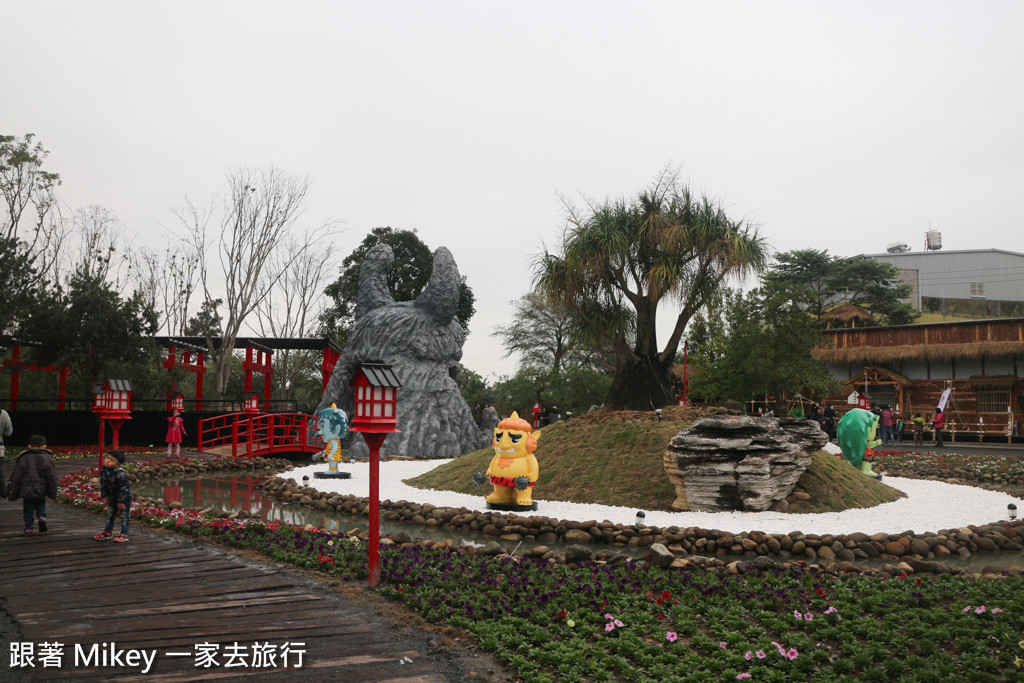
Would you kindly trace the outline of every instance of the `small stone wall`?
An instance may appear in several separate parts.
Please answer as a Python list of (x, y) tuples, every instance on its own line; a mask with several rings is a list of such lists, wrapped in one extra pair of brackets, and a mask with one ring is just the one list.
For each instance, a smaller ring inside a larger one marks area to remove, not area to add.
[[(647, 561), (662, 566), (728, 566), (732, 572), (743, 572), (745, 567), (765, 567), (779, 563), (818, 564), (826, 570), (868, 574), (964, 572), (935, 562), (1000, 551), (1021, 552), (1024, 548), (1024, 519), (924, 533), (814, 535), (796, 531), (786, 534), (753, 531), (738, 533), (709, 529), (614, 524), (609, 521), (571, 521), (542, 517), (524, 517), (492, 511), (483, 512), (400, 501), (381, 501), (382, 518), (400, 520), (434, 529), (433, 536), (444, 530), (475, 531), (495, 539), (477, 552), (500, 555), (510, 544), (525, 540), (539, 544), (522, 554), (551, 561), (628, 560), (616, 547), (646, 549)], [(139, 466), (128, 475), (135, 481), (206, 476), (239, 472), (258, 472), (266, 477), (258, 484), (268, 497), (321, 510), (367, 515), (369, 504), (366, 498), (318, 491), (272, 473), (294, 469), (289, 461), (257, 458), (252, 461), (190, 461)], [(388, 544), (451, 545), (451, 541), (412, 538), (399, 532), (381, 540)], [(869, 558), (888, 562), (878, 570), (854, 563)], [(570, 546), (564, 554), (551, 551), (545, 543), (556, 543)], [(247, 514), (220, 512), (213, 515), (243, 519)], [(144, 501), (151, 506), (180, 507), (180, 503), (165, 506), (159, 501)], [(980, 574), (1000, 575), (1004, 570), (984, 569)]]

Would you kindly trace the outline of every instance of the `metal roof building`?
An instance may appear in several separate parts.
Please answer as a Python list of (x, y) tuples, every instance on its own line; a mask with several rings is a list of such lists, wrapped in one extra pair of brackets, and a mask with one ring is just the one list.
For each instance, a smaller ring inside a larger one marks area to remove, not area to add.
[(923, 311), (922, 300), (926, 298), (983, 302), (1024, 302), (1024, 254), (998, 249), (980, 250), (926, 251), (894, 253), (862, 254), (858, 256), (892, 264), (899, 269), (901, 279), (914, 288), (908, 301), (919, 311)]

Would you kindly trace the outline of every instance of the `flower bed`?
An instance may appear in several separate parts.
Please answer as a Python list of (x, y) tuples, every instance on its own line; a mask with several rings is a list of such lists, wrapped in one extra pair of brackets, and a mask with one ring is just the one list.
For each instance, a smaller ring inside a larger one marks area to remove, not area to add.
[[(796, 562), (765, 566), (661, 568), (627, 560), (568, 564), (446, 547), (442, 542), (428, 548), (413, 542), (381, 546), (381, 594), (412, 608), (429, 620), (464, 628), (527, 681), (633, 680), (638, 681), (797, 680), (1024, 681), (1019, 669), (1024, 657), (1024, 578), (1017, 574), (984, 580), (949, 575), (920, 577), (908, 572), (891, 578), (831, 573)], [(132, 510), (135, 520), (262, 553), (270, 558), (361, 582), (367, 578), (366, 540), (280, 523), (210, 518), (189, 510), (170, 510), (150, 506)], [(99, 512), (104, 509), (91, 482), (96, 469), (64, 476), (61, 495), (69, 503)]]

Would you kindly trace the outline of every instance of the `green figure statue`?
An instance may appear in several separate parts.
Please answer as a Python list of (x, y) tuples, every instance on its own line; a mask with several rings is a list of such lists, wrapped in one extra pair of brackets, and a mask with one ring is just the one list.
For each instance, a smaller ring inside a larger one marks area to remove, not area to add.
[(863, 409), (855, 408), (847, 412), (840, 420), (837, 427), (837, 440), (845, 460), (865, 475), (876, 478), (879, 476), (871, 470), (871, 463), (864, 460), (866, 448), (874, 448), (882, 442), (875, 437), (879, 418), (871, 412)]

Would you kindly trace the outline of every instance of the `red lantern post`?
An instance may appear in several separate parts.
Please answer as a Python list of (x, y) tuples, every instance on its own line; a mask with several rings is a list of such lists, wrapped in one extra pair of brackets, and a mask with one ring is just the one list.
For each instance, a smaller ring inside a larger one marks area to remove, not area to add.
[(379, 363), (363, 363), (349, 384), (354, 390), (354, 413), (349, 431), (361, 433), (369, 448), (370, 479), (369, 486), (369, 544), (368, 571), (370, 588), (377, 588), (380, 578), (379, 555), (379, 450), (387, 435), (397, 432), (397, 388), (401, 386), (390, 365)]
[(541, 404), (539, 401), (534, 404), (531, 411), (533, 419), (533, 428), (536, 429), (540, 426), (539, 422), (543, 409)]
[(124, 422), (131, 419), (131, 412), (133, 408), (133, 389), (130, 381), (126, 379), (109, 379), (101, 384), (94, 386), (93, 411), (99, 415), (100, 423), (98, 467), (102, 468), (105, 431), (105, 423), (110, 423), (113, 434), (113, 448), (119, 448), (119, 431)]

